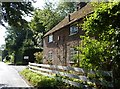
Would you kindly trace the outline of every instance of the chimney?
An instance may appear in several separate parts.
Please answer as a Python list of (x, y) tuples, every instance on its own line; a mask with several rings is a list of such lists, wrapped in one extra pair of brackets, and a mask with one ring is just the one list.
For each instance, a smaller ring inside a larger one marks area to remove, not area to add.
[(77, 11), (81, 9), (82, 8), (87, 5), (87, 2), (79, 2), (77, 5)]

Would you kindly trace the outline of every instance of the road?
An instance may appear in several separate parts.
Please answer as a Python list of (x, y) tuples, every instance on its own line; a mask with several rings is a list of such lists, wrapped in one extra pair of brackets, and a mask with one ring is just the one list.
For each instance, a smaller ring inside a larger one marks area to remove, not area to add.
[(22, 69), (26, 67), (22, 67), (16, 66), (8, 65), (2, 62), (0, 62), (0, 88), (1, 89), (1, 87), (20, 87), (24, 88), (22, 87), (26, 88), (30, 87), (22, 78), (19, 74), (18, 72), (22, 70)]

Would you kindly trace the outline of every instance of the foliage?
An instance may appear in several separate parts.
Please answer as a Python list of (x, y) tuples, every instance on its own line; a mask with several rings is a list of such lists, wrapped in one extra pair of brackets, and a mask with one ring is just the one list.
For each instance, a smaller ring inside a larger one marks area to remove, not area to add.
[[(110, 59), (109, 59), (111, 55), (110, 56), (110, 51), (106, 50), (106, 49), (110, 48), (108, 47), (110, 44), (110, 42), (106, 41), (99, 41), (95, 39), (89, 37), (81, 36), (82, 40), (81, 43), (81, 47), (78, 47), (79, 50), (81, 50), (81, 54), (79, 54), (80, 58), (81, 58), (80, 62), (81, 66), (82, 67), (90, 69), (92, 68), (93, 69), (101, 69), (106, 68), (105, 65), (109, 65), (110, 61)], [(107, 69), (108, 71), (108, 68)]]
[(44, 5), (44, 9), (36, 9), (34, 13), (33, 18), (30, 24), (31, 29), (35, 30), (33, 31), (44, 33), (48, 31), (49, 30), (50, 30), (61, 20), (59, 15), (55, 9), (53, 4), (49, 2), (46, 2), (45, 7)]
[(73, 13), (71, 12), (75, 11), (75, 3), (69, 2), (59, 3), (58, 6), (57, 5), (55, 9), (55, 4), (54, 4), (50, 2), (46, 2), (44, 7), (43, 8), (45, 9), (36, 9), (34, 13), (32, 21), (30, 23), (30, 28), (34, 30), (35, 31), (42, 33), (45, 33), (50, 30), (57, 24), (66, 16), (69, 14), (67, 13)]
[(14, 61), (14, 53), (13, 53), (8, 56), (12, 59), (10, 59), (10, 63), (12, 63), (13, 65)]
[[(113, 53), (111, 53), (112, 49), (112, 47), (114, 43), (113, 37), (115, 36), (115, 32), (114, 31), (116, 27), (114, 29), (114, 25), (113, 22), (115, 18), (112, 17), (116, 16), (114, 12), (113, 14), (113, 9), (116, 8), (114, 7), (119, 5), (117, 4), (115, 4), (115, 5), (111, 3), (106, 4), (103, 3), (99, 5), (101, 6), (95, 10), (93, 14), (92, 14), (88, 17), (87, 17), (85, 22), (83, 24), (83, 28), (85, 32), (85, 36), (80, 37), (84, 40), (81, 42), (81, 46), (82, 45), (80, 49), (82, 50), (82, 52), (83, 56), (84, 54), (83, 59), (88, 59), (88, 62), (92, 62), (94, 63), (92, 63), (93, 65), (96, 60), (99, 64), (100, 61), (103, 62), (103, 60), (108, 60), (106, 59), (112, 60), (111, 57), (112, 55), (113, 57)], [(94, 59), (94, 62), (93, 61)]]
[(35, 53), (34, 54), (36, 60), (36, 63), (42, 63), (43, 56), (43, 52), (37, 52)]
[(71, 86), (68, 84), (66, 84), (61, 81), (59, 81), (57, 80), (58, 76), (52, 75), (57, 79), (46, 77), (48, 76), (44, 76), (31, 71), (29, 69), (25, 69), (21, 72), (19, 73), (26, 78), (34, 87), (38, 88), (47, 89), (51, 88), (52, 89), (82, 89), (77, 87)]
[[(29, 48), (33, 48), (35, 43), (34, 40), (33, 36), (33, 32), (30, 30), (26, 28), (27, 29), (23, 28), (25, 29), (22, 28), (22, 29), (14, 27), (11, 27), (7, 28), (7, 30), (6, 34), (7, 34), (5, 38), (6, 45), (6, 49), (7, 51), (8, 49), (9, 55), (14, 54), (14, 56), (15, 58), (18, 53), (21, 54), (23, 54), (25, 52), (23, 51)], [(18, 60), (16, 58), (13, 59)]]
[(79, 47), (77, 48), (81, 50), (81, 57), (82, 57), (81, 61), (81, 66), (83, 66), (89, 68), (97, 69), (108, 70), (112, 70), (114, 79), (114, 88), (118, 88), (119, 82), (116, 80), (120, 78), (120, 72), (118, 72), (120, 68), (120, 33), (120, 17), (119, 19), (120, 11), (120, 2), (115, 3), (115, 2), (113, 3), (100, 3), (98, 7), (95, 9), (94, 13), (87, 17), (86, 18), (82, 26), (83, 26), (83, 30), (85, 31), (85, 36), (81, 38), (83, 38), (83, 39), (81, 43), (81, 47)]
[(7, 29), (7, 35), (5, 39), (6, 44), (6, 48), (12, 52), (13, 51), (18, 51), (22, 45), (24, 40), (26, 36), (25, 35), (25, 30), (20, 30), (16, 28), (12, 27), (11, 27)]
[(69, 14), (74, 12), (76, 9), (77, 3), (75, 2), (59, 2), (59, 3), (56, 9), (57, 9), (58, 12), (62, 18), (62, 19)]
[(2, 59), (4, 59), (7, 55), (8, 57), (8, 51), (7, 50), (3, 50), (2, 53)]
[[(24, 50), (26, 45), (30, 47), (32, 45), (33, 47), (33, 44), (30, 43), (32, 43), (30, 39), (31, 39), (29, 35), (29, 39), (27, 40), (26, 40), (27, 38), (26, 37), (30, 34), (30, 30), (29, 30), (25, 30), (28, 29), (28, 23), (24, 18), (25, 16), (29, 16), (32, 15), (32, 12), (34, 9), (32, 5), (32, 2), (29, 2), (26, 1), (22, 2), (2, 2), (1, 5), (2, 7), (0, 15), (1, 15), (0, 21), (0, 25), (1, 23), (4, 27), (5, 25), (3, 23), (4, 21), (9, 23), (7, 24), (12, 27), (8, 27), (8, 26), (6, 27), (7, 31), (7, 35), (5, 39), (6, 44), (6, 48), (4, 49), (8, 50), (9, 55), (14, 54), (15, 54), (16, 57), (16, 54), (21, 52), (22, 54)], [(29, 33), (27, 32), (29, 31)], [(16, 61), (16, 58), (15, 59)]]
[(0, 55), (0, 61), (2, 61), (2, 57)]
[[(27, 25), (27, 21), (23, 18), (25, 15), (30, 15), (31, 13), (34, 9), (32, 6), (32, 3), (31, 5), (32, 2), (29, 2), (25, 1), (23, 2), (9, 2), (5, 3), (7, 2), (2, 2), (2, 10), (1, 8), (2, 12), (1, 15), (3, 15), (3, 19), (4, 21), (9, 22), (7, 23), (11, 26), (19, 27), (23, 27)], [(4, 25), (2, 21), (2, 20), (0, 21), (2, 25)]]
[(30, 80), (30, 83), (34, 86), (38, 88), (56, 88), (57, 89), (57, 81), (55, 79), (51, 78), (38, 74), (34, 73), (31, 71), (27, 69), (23, 70), (21, 73), (29, 82)]
[(42, 47), (42, 42), (43, 36), (46, 32), (50, 30), (57, 24), (58, 24), (58, 22), (62, 20), (59, 14), (55, 8), (54, 9), (54, 4), (53, 4), (50, 2), (46, 2), (44, 8), (45, 9), (36, 9), (34, 12), (33, 18), (29, 24), (30, 29), (34, 32), (34, 37), (37, 44), (35, 44), (39, 47)]
[(13, 52), (15, 58), (13, 59), (18, 60), (20, 60), (16, 58), (17, 54), (24, 54), (25, 50), (34, 48), (38, 45), (35, 44), (37, 44), (35, 40), (33, 31), (29, 29), (21, 29), (13, 27), (9, 27), (11, 28), (8, 28), (6, 33), (7, 33), (6, 37), (5, 38), (6, 46), (6, 50), (8, 50), (10, 56)]
[(50, 30), (60, 22), (68, 13), (69, 11), (69, 13), (74, 11), (75, 9), (75, 5), (72, 3), (59, 3), (57, 7), (55, 4), (54, 4), (50, 2), (46, 2), (44, 7), (42, 8), (44, 9), (36, 9), (34, 12), (33, 18), (29, 24), (30, 29), (33, 30), (34, 34), (34, 37), (37, 44), (35, 44), (39, 47), (43, 45), (42, 44), (43, 35)]

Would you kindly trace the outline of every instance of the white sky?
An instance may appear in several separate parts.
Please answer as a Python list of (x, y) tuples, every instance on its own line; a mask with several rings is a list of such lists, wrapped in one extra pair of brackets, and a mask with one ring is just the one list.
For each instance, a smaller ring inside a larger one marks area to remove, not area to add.
[[(5, 38), (4, 38), (6, 30), (3, 26), (0, 25), (0, 46), (3, 44), (5, 44)], [(34, 7), (42, 9), (42, 8), (44, 5), (45, 0), (36, 0), (34, 0), (38, 2), (34, 3), (33, 4)], [(58, 2), (60, 0), (46, 0), (47, 1), (54, 2)], [(29, 16), (27, 19), (26, 17), (26, 20), (30, 20)]]

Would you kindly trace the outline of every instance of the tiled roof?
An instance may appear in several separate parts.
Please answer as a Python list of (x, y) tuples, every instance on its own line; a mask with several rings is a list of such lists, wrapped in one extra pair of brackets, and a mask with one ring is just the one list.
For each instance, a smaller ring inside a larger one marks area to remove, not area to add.
[(67, 15), (60, 23), (59, 23), (49, 31), (44, 35), (44, 37), (48, 35), (53, 33), (53, 32), (57, 31), (66, 26), (80, 19), (85, 17), (85, 16), (89, 14), (93, 11), (93, 7), (89, 2), (88, 4), (79, 10), (74, 12), (70, 14), (70, 22)]

